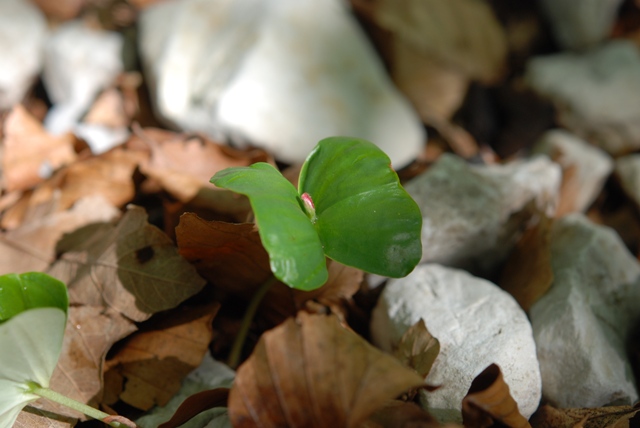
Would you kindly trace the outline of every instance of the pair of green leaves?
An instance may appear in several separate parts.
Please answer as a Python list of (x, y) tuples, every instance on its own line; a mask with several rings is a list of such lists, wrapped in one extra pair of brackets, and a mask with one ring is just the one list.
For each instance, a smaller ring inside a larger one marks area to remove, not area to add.
[(33, 272), (0, 276), (0, 428), (11, 428), (23, 406), (41, 397), (30, 392), (33, 383), (47, 388), (61, 351), (67, 315), (68, 301), (66, 286), (61, 282), (45, 274)]
[(298, 190), (271, 165), (259, 162), (248, 167), (228, 168), (214, 175), (210, 181), (217, 186), (248, 196), (258, 224), (261, 240), (270, 257), (271, 270), (278, 279), (295, 289), (312, 290), (324, 284), (328, 277), (325, 256), (344, 264), (383, 276), (400, 277), (409, 274), (420, 260), (422, 250), (420, 238), (422, 218), (418, 206), (402, 187), (388, 157), (375, 145), (365, 140), (342, 137), (332, 137), (320, 141), (304, 163), (299, 178)]

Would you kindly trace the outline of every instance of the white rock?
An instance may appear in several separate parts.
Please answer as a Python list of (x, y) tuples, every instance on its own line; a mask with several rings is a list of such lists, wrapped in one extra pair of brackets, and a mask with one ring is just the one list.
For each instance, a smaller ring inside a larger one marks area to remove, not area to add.
[(414, 159), (426, 142), (422, 125), (409, 104), (392, 85), (379, 60), (342, 0), (186, 0), (180, 3), (166, 2), (143, 11), (140, 23), (140, 49), (159, 115), (186, 130), (205, 132), (217, 137), (222, 133), (263, 147), (285, 162), (302, 162), (320, 139), (336, 135), (349, 135), (367, 139), (379, 145), (391, 158), (394, 166), (401, 167)]
[(112, 84), (117, 76), (123, 69), (121, 54), (123, 39), (118, 33), (89, 28), (82, 21), (71, 21), (60, 26), (48, 41), (46, 47), (43, 74), (43, 81), (53, 105), (45, 119), (45, 126), (50, 133), (60, 134), (71, 130), (91, 105), (99, 92)]
[[(613, 161), (609, 155), (600, 149), (589, 144), (582, 139), (562, 129), (556, 129), (547, 132), (543, 135), (534, 148), (534, 153), (540, 153), (545, 154), (561, 165), (565, 172), (571, 171), (571, 176), (566, 179), (572, 180), (571, 189), (575, 194), (563, 195), (571, 199), (567, 212), (576, 211), (584, 212), (593, 202), (600, 193), (606, 180), (613, 169)], [(565, 202), (561, 200), (561, 205)]]
[(640, 319), (640, 265), (627, 249), (616, 233), (608, 228), (592, 224), (581, 214), (572, 214), (554, 222), (551, 234), (551, 258), (554, 280), (551, 289), (531, 307), (530, 316), (537, 347), (543, 386), (543, 397), (558, 407), (600, 407), (611, 404), (633, 404), (638, 398), (629, 362), (625, 354), (625, 341), (631, 329)]
[(443, 385), (439, 390), (421, 395), (422, 404), (439, 419), (454, 422), (461, 422), (461, 403), (475, 377), (492, 363), (496, 363), (500, 368), (521, 413), (527, 418), (537, 409), (541, 395), (540, 373), (530, 325), (525, 313), (510, 295), (488, 281), (474, 277), (463, 271), (432, 264), (418, 266), (410, 275), (402, 279), (390, 280), (383, 292), (372, 316), (371, 332), (374, 343), (388, 351), (394, 347), (407, 329), (422, 318), (431, 334), (439, 340), (441, 349), (425, 382), (432, 385)]
[(636, 45), (629, 41), (611, 41), (597, 49), (584, 54), (567, 53), (533, 58), (527, 66), (526, 79), (536, 91), (548, 97), (556, 103), (559, 111), (559, 119), (565, 127), (578, 135), (616, 155), (640, 148), (640, 98), (636, 95), (640, 93), (640, 53)]
[(592, 47), (606, 38), (609, 34), (617, 16), (617, 12), (622, 0), (580, 0), (580, 6), (576, 7), (575, 0), (541, 0), (542, 9), (549, 19), (556, 38), (564, 48), (573, 49), (580, 49)]
[(423, 216), (422, 236), (423, 250), (422, 261), (434, 262), (450, 266), (461, 267), (474, 272), (487, 272), (504, 260), (517, 239), (520, 232), (535, 215), (538, 210), (553, 216), (561, 180), (561, 171), (559, 166), (544, 156), (536, 157), (526, 161), (518, 161), (504, 165), (473, 166), (453, 155), (445, 154), (428, 170), (408, 183), (405, 188), (419, 205)]
[(44, 16), (40, 10), (28, 1), (22, 0), (1, 0), (0, 5), (0, 110), (7, 109), (20, 102), (40, 70), (42, 63), (42, 52), (47, 32), (47, 25)]
[[(179, 406), (187, 397), (201, 391), (218, 388), (230, 388), (236, 373), (224, 364), (214, 360), (208, 352), (199, 367), (193, 371), (184, 379), (180, 390), (164, 407), (155, 407), (144, 416), (135, 421), (140, 428), (154, 428), (167, 421), (171, 418)], [(216, 408), (201, 413), (181, 426), (183, 428), (232, 428), (226, 409)]]
[(85, 140), (94, 155), (98, 155), (107, 151), (127, 141), (130, 135), (130, 133), (127, 128), (123, 127), (114, 128), (97, 124), (80, 123), (74, 127), (74, 132), (76, 136)]
[(615, 172), (620, 181), (622, 187), (626, 194), (634, 201), (636, 205), (640, 207), (640, 154), (632, 154), (617, 159), (615, 165)]

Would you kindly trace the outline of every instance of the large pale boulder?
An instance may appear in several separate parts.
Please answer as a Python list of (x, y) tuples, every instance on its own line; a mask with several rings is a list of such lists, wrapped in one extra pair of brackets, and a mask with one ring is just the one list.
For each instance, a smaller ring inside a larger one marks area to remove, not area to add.
[(561, 180), (561, 168), (544, 156), (502, 165), (472, 166), (457, 156), (445, 154), (428, 170), (408, 183), (405, 188), (419, 205), (423, 216), (422, 234), (423, 252), (422, 261), (433, 262), (480, 272), (490, 271), (503, 261), (528, 223), (536, 218), (540, 211), (553, 216)]
[(443, 385), (437, 391), (422, 394), (421, 404), (442, 421), (461, 421), (461, 403), (475, 377), (491, 364), (496, 363), (500, 368), (521, 413), (527, 418), (537, 409), (541, 394), (540, 373), (530, 324), (525, 313), (511, 296), (494, 284), (461, 271), (434, 264), (419, 265), (408, 277), (390, 280), (383, 292), (372, 316), (371, 332), (374, 343), (389, 352), (396, 345), (406, 330), (422, 318), (431, 334), (440, 341), (440, 351), (426, 380), (430, 385)]
[(640, 318), (640, 264), (629, 252), (617, 234), (609, 228), (593, 224), (581, 214), (572, 214), (555, 221), (551, 231), (551, 261), (554, 279), (551, 289), (532, 306), (529, 313), (535, 338), (542, 377), (543, 397), (557, 407), (600, 407), (612, 404), (633, 404), (639, 397), (625, 350), (625, 343), (631, 330)]
[(157, 112), (162, 118), (185, 130), (205, 132), (215, 137), (226, 135), (239, 144), (248, 142), (263, 147), (285, 162), (302, 162), (320, 139), (330, 136), (343, 135), (365, 138), (379, 145), (391, 158), (394, 166), (400, 167), (413, 160), (424, 145), (425, 135), (417, 115), (391, 83), (376, 55), (344, 3), (339, 0), (187, 0), (180, 2), (165, 2), (144, 11), (140, 20), (140, 49)]
[(640, 50), (633, 42), (619, 40), (610, 42), (586, 53), (564, 53), (534, 58), (529, 61), (525, 78), (537, 92), (553, 100), (558, 109), (560, 122), (574, 133), (601, 147), (611, 154), (618, 155), (640, 148), (640, 96)]
[(20, 102), (40, 71), (43, 59), (42, 53), (48, 30), (45, 18), (41, 11), (34, 5), (28, 1), (22, 0), (1, 0), (0, 5), (0, 110), (7, 109)]

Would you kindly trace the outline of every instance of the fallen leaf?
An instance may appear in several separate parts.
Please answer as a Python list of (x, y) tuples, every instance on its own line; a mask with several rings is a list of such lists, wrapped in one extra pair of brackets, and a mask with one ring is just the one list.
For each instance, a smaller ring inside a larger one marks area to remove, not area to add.
[(45, 0), (35, 0), (34, 3), (48, 16), (55, 19), (65, 21), (76, 17), (87, 3), (87, 0), (60, 0), (53, 2)]
[(215, 388), (217, 389), (201, 391), (186, 398), (176, 411), (170, 420), (158, 426), (158, 428), (177, 428), (199, 414), (207, 410), (217, 407), (226, 407), (228, 402), (229, 388)]
[(26, 190), (45, 180), (58, 168), (75, 160), (76, 154), (73, 147), (75, 138), (70, 134), (55, 137), (47, 133), (39, 122), (34, 118), (20, 105), (16, 105), (6, 119), (4, 126), (4, 134), (2, 164), (3, 186), (6, 191), (21, 190)]
[(77, 419), (69, 417), (55, 415), (55, 418), (51, 418), (52, 414), (46, 408), (49, 402), (43, 399), (38, 400), (38, 401), (31, 403), (23, 409), (18, 416), (18, 417), (12, 428), (73, 428), (77, 423)]
[(195, 197), (201, 188), (214, 188), (208, 181), (215, 173), (227, 167), (246, 166), (256, 162), (270, 160), (264, 151), (254, 150), (248, 152), (231, 149), (204, 138), (173, 133), (156, 129), (146, 129), (134, 128), (135, 135), (129, 145), (140, 147), (146, 145), (151, 153), (150, 161), (141, 165), (141, 171), (146, 175), (158, 181), (164, 189), (181, 202), (186, 203)]
[(63, 255), (50, 267), (48, 273), (66, 283), (69, 290), (70, 302), (98, 306), (110, 306), (134, 321), (144, 321), (157, 312), (173, 308), (202, 289), (205, 283), (192, 266), (180, 255), (170, 239), (157, 228), (147, 223), (147, 213), (140, 207), (130, 206), (117, 225), (98, 223), (80, 229), (64, 237), (58, 244), (57, 251)]
[(538, 410), (531, 418), (531, 425), (535, 428), (632, 428), (640, 426), (640, 408), (637, 406), (633, 407), (629, 406), (611, 406), (599, 408), (571, 409), (557, 409), (549, 405), (543, 405)]
[(163, 406), (177, 393), (184, 377), (199, 365), (207, 350), (212, 338), (212, 321), (220, 307), (218, 303), (194, 307), (187, 307), (169, 313), (160, 318), (151, 320), (127, 340), (109, 362), (110, 371), (118, 371), (124, 381), (124, 389), (118, 394), (121, 400), (141, 410), (148, 410), (155, 405)]
[(462, 409), (463, 423), (465, 427), (491, 427), (496, 422), (511, 428), (532, 427), (529, 423), (519, 412), (517, 404), (510, 394), (509, 388), (504, 380), (500, 369), (495, 363), (488, 367), (474, 379), (467, 394), (462, 400)]
[(64, 211), (58, 211), (57, 199), (29, 209), (25, 215), (25, 222), (19, 227), (0, 235), (0, 274), (13, 273), (21, 273), (29, 271), (43, 271), (54, 261), (56, 244), (65, 234), (92, 223), (110, 221), (114, 220), (120, 215), (119, 211), (100, 196), (89, 196), (79, 200), (71, 209)]
[(101, 125), (113, 128), (126, 127), (130, 125), (130, 119), (125, 111), (124, 100), (122, 95), (116, 88), (111, 88), (102, 92), (98, 97), (87, 114), (86, 114), (82, 122), (87, 123)]
[(398, 344), (394, 354), (402, 363), (414, 369), (425, 379), (428, 374), (440, 350), (440, 346), (439, 341), (430, 334), (422, 317), (418, 322), (411, 326), (402, 336)]
[(551, 286), (553, 281), (553, 273), (551, 265), (550, 236), (553, 220), (541, 214), (538, 224), (525, 231), (525, 232), (506, 261), (498, 283), (503, 289), (511, 294), (526, 312), (540, 297), (544, 295)]
[(409, 388), (423, 384), (423, 380), (417, 373), (405, 367), (394, 358), (373, 347), (358, 335), (342, 327), (335, 317), (312, 315), (301, 312), (296, 319), (291, 318), (279, 326), (263, 334), (252, 355), (239, 368), (229, 396), (229, 414), (233, 425), (240, 428), (257, 426), (324, 427), (330, 426), (355, 427), (388, 401)]

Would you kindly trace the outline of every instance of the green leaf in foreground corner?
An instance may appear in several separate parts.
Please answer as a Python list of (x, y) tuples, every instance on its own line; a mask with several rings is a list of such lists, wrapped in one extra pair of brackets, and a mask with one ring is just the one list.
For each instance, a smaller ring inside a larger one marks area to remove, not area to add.
[(422, 250), (421, 239), (422, 216), (419, 207), (401, 185), (387, 155), (375, 145), (365, 140), (346, 137), (332, 137), (320, 141), (305, 162), (300, 174), (299, 185), (300, 194), (308, 193), (313, 201), (317, 220), (314, 224), (327, 256), (341, 263), (383, 276), (402, 277), (410, 273), (421, 259)]
[(328, 278), (325, 258), (318, 235), (302, 207), (302, 203), (294, 186), (284, 178), (278, 170), (266, 163), (257, 163), (247, 167), (229, 168), (216, 173), (210, 181), (217, 186), (248, 196), (256, 218), (262, 243), (269, 254), (271, 269), (276, 278), (292, 287), (303, 290), (311, 290), (322, 286)]
[(0, 322), (3, 322), (26, 310), (45, 307), (53, 307), (61, 309), (66, 314), (68, 306), (68, 296), (65, 284), (50, 276), (43, 273), (34, 272), (19, 274), (9, 274), (0, 276)]

